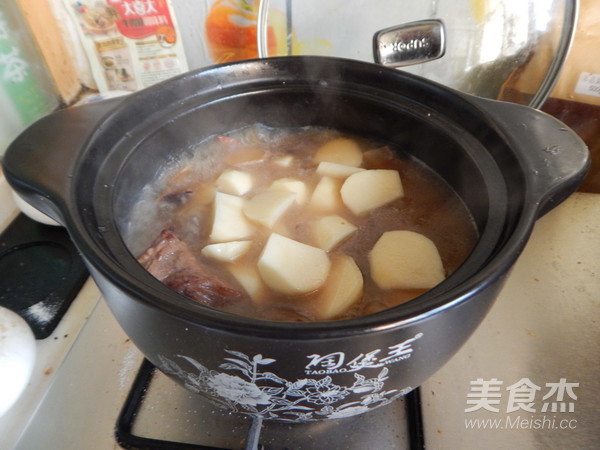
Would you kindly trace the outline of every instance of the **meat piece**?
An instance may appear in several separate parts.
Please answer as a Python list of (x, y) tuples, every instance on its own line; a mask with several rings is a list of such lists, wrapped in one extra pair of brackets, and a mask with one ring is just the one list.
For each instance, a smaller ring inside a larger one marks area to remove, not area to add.
[(242, 298), (241, 292), (220, 280), (206, 267), (197, 260), (185, 242), (181, 241), (171, 230), (164, 229), (151, 246), (137, 259), (144, 268), (170, 288), (181, 294), (208, 306), (219, 307)]

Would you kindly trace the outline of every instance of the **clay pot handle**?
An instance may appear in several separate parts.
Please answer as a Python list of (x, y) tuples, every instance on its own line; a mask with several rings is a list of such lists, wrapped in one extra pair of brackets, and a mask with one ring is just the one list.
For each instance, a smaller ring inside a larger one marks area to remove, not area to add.
[(111, 111), (121, 102), (123, 98), (115, 98), (94, 103), (62, 109), (42, 118), (27, 128), (10, 144), (4, 156), (2, 164), (5, 177), (19, 197), (60, 224), (64, 225), (64, 212), (68, 203), (70, 185), (81, 151), (103, 117)]
[(526, 194), (538, 206), (538, 218), (548, 212), (567, 198), (582, 183), (590, 164), (590, 157), (586, 144), (573, 130), (557, 119), (541, 111), (529, 107), (511, 103), (475, 98), (475, 103), (482, 109), (484, 114), (489, 114), (498, 126), (498, 132), (515, 150), (516, 155), (522, 162), (527, 183), (531, 188)]

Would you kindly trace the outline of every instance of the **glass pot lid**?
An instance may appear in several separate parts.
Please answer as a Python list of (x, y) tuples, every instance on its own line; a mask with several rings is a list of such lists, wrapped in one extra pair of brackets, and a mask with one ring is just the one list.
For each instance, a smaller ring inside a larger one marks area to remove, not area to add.
[(325, 1), (307, 0), (259, 0), (257, 37), (259, 56), (314, 55), (336, 56), (378, 63), (416, 74), (469, 94), (540, 107), (549, 95), (568, 52), (575, 28), (578, 2), (574, 0), (454, 0), (450, 1), (430, 0), (329, 0)]

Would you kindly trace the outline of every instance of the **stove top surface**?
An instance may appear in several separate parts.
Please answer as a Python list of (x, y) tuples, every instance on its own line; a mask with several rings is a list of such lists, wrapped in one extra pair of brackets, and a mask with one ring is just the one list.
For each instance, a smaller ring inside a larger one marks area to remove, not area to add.
[(17, 313), (27, 322), (37, 339), (44, 339), (51, 335), (88, 277), (88, 273), (83, 261), (64, 228), (40, 224), (20, 213), (0, 236), (0, 305)]

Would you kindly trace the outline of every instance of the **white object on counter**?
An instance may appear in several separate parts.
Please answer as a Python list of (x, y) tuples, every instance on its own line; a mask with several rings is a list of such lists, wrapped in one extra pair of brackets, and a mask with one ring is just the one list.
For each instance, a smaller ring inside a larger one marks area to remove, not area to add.
[(4, 230), (15, 217), (18, 213), (18, 209), (14, 203), (14, 199), (12, 194), (12, 190), (8, 184), (0, 166), (0, 230)]
[(23, 391), (30, 379), (35, 360), (36, 348), (36, 343), (34, 335), (31, 329), (24, 319), (12, 311), (4, 307), (0, 307), (0, 417), (11, 408)]
[(58, 226), (59, 225), (56, 221), (32, 206), (20, 197), (16, 192), (12, 191), (13, 198), (14, 202), (21, 212), (22, 212), (31, 219), (38, 222), (42, 223), (42, 224)]

